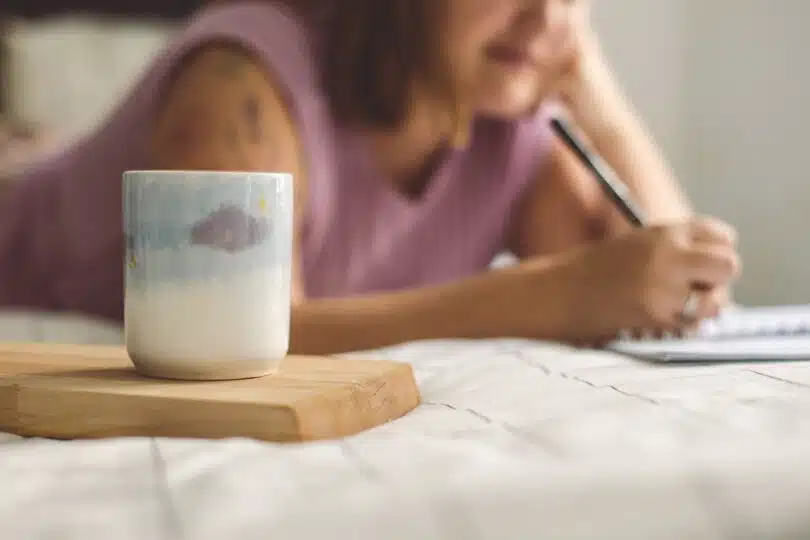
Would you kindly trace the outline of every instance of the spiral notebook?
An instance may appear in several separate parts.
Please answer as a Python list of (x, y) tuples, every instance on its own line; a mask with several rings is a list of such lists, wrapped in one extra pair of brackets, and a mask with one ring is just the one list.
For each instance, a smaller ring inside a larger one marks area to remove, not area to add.
[(800, 305), (745, 307), (733, 307), (718, 317), (704, 322), (693, 336), (685, 337), (672, 337), (661, 339), (619, 339), (608, 346), (609, 350), (643, 359), (662, 362), (706, 362), (787, 361), (810, 360), (810, 305)]

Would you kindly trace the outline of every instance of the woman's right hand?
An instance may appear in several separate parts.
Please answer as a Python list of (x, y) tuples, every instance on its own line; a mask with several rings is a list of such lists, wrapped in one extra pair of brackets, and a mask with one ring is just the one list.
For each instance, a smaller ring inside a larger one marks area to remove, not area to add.
[[(683, 332), (705, 318), (715, 316), (729, 298), (728, 290), (741, 271), (736, 245), (736, 233), (732, 227), (721, 221), (709, 218), (699, 218), (684, 223), (635, 229), (625, 234), (572, 252), (558, 268), (558, 278), (567, 299), (565, 310), (576, 341), (592, 342), (613, 339), (621, 330)], [(697, 291), (700, 301), (694, 320), (684, 320), (683, 311), (691, 291)]]

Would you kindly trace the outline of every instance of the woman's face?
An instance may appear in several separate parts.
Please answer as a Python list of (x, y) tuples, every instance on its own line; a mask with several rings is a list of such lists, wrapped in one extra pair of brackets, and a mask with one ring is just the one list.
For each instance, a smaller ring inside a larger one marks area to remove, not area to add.
[(444, 36), (448, 60), (458, 82), (462, 100), (476, 112), (503, 117), (514, 117), (528, 112), (553, 90), (554, 85), (572, 61), (574, 52), (574, 20), (577, 3), (587, 0), (445, 0), (449, 3), (447, 31)]

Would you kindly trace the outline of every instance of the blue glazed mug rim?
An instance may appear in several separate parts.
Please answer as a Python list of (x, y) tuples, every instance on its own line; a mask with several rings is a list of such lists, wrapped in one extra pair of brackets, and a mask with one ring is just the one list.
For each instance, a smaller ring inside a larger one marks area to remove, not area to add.
[(144, 170), (128, 170), (123, 173), (123, 180), (126, 181), (150, 180), (154, 181), (156, 176), (177, 180), (181, 179), (196, 182), (216, 178), (230, 177), (249, 178), (255, 180), (264, 180), (281, 182), (287, 184), (292, 184), (293, 178), (293, 174), (289, 172), (249, 171), (239, 171), (231, 170), (227, 171), (205, 170), (162, 170), (158, 169), (152, 170), (142, 169)]

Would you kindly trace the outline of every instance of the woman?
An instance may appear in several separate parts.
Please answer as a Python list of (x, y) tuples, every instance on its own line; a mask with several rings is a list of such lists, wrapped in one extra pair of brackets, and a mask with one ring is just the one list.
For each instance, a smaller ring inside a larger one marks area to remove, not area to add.
[[(680, 331), (722, 308), (738, 267), (733, 230), (718, 220), (696, 218), (660, 156), (612, 76), (589, 25), (587, 0), (267, 0), (218, 2), (199, 13), (156, 60), (126, 101), (95, 134), (31, 172), (10, 194), (0, 230), (0, 296), (1, 304), (78, 312), (118, 319), (122, 318), (120, 177), (123, 170), (141, 168), (292, 171), (297, 181), (296, 244), (291, 350), (300, 353), (334, 353), (431, 338), (525, 337), (584, 343), (609, 338), (625, 328)], [(562, 105), (583, 134), (627, 183), (655, 226), (632, 230), (581, 165), (548, 128), (550, 104)], [(510, 269), (488, 270), (492, 257), (508, 249), (523, 261)], [(685, 318), (683, 308), (691, 289), (701, 289), (697, 311)]]

